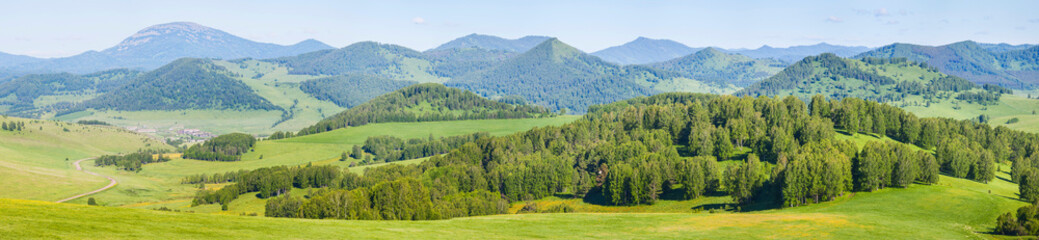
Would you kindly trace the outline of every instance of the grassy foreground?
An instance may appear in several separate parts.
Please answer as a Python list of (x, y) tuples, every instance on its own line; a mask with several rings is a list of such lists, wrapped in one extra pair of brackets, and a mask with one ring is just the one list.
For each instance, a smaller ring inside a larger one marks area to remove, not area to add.
[(165, 212), (149, 210), (99, 207), (20, 200), (0, 199), (0, 236), (15, 238), (60, 238), (111, 239), (144, 238), (152, 239), (243, 238), (290, 239), (364, 238), (393, 239), (409, 238), (440, 239), (476, 238), (488, 239), (555, 238), (662, 239), (686, 238), (709, 239), (793, 239), (818, 238), (851, 239), (966, 239), (987, 238), (996, 216), (1024, 204), (1012, 199), (1017, 187), (1002, 180), (987, 184), (942, 176), (940, 184), (933, 186), (914, 185), (906, 189), (886, 189), (871, 193), (849, 194), (836, 201), (795, 208), (743, 213), (578, 213), (501, 215), (434, 221), (357, 221), (286, 219)]

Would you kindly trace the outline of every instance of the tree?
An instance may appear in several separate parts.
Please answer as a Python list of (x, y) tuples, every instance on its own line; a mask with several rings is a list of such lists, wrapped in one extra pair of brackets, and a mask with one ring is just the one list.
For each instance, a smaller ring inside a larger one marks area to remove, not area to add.
[(360, 145), (354, 145), (352, 149), (351, 156), (353, 158), (358, 160), (362, 159), (362, 157), (364, 154), (364, 152)]
[(762, 165), (756, 155), (748, 155), (747, 160), (739, 166), (731, 165), (726, 173), (727, 185), (730, 194), (738, 204), (743, 204), (750, 203), (753, 199), (755, 192), (761, 187), (764, 182)]
[(996, 167), (995, 158), (991, 152), (983, 150), (979, 154), (979, 158), (975, 161), (972, 167), (971, 174), (972, 180), (987, 183), (995, 178)]
[(344, 151), (341, 155), (339, 161), (346, 161), (346, 160), (348, 156), (348, 154)]
[(90, 197), (87, 201), (87, 205), (93, 206), (97, 206), (98, 205), (95, 199), (96, 198)]

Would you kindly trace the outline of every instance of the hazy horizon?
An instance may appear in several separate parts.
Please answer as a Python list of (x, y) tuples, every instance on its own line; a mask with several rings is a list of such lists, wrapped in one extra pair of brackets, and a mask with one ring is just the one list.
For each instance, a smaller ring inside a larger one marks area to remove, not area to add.
[(627, 43), (639, 37), (673, 40), (692, 47), (710, 47), (755, 49), (762, 46), (785, 47), (825, 43), (837, 45), (877, 47), (897, 42), (927, 45), (940, 45), (969, 40), (984, 43), (1037, 44), (1039, 36), (1039, 15), (1031, 11), (1039, 6), (1039, 2), (1025, 1), (978, 2), (964, 1), (863, 1), (841, 2), (815, 1), (781, 2), (759, 1), (732, 3), (670, 1), (646, 2), (598, 1), (575, 1), (560, 3), (550, 1), (500, 2), (413, 2), (409, 1), (363, 2), (320, 1), (297, 3), (229, 1), (221, 2), (186, 1), (177, 3), (104, 1), (96, 3), (69, 1), (8, 3), (12, 12), (1, 16), (0, 52), (46, 58), (66, 57), (92, 50), (103, 50), (146, 27), (172, 22), (194, 22), (254, 41), (290, 45), (306, 39), (316, 39), (337, 48), (361, 41), (373, 41), (400, 45), (422, 51), (472, 33), (497, 36), (512, 39), (532, 35), (555, 37), (585, 52), (592, 52)]

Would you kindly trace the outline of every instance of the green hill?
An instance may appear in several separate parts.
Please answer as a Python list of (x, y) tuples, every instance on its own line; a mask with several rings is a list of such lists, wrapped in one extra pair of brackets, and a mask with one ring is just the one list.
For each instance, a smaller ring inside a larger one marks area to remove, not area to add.
[(633, 97), (651, 95), (658, 92), (675, 91), (702, 92), (725, 92), (727, 87), (713, 85), (682, 77), (675, 73), (655, 69), (643, 66), (618, 66), (582, 52), (553, 38), (518, 56), (506, 60), (497, 66), (483, 71), (464, 75), (451, 80), (446, 85), (472, 91), (481, 95), (491, 97), (519, 96), (532, 103), (554, 109), (567, 109), (574, 112), (584, 112), (588, 106), (616, 101)]
[(1018, 50), (1010, 50), (996, 53), (989, 51), (972, 41), (966, 41), (940, 46), (926, 46), (898, 43), (882, 47), (860, 54), (857, 58), (867, 57), (878, 58), (905, 58), (917, 62), (923, 62), (938, 69), (943, 73), (962, 77), (979, 84), (989, 83), (1014, 88), (1031, 88), (1039, 83), (1039, 57), (1035, 57), (1039, 47), (1034, 47)]
[(142, 74), (127, 84), (98, 97), (84, 102), (81, 106), (98, 109), (108, 109), (129, 111), (148, 110), (212, 109), (254, 110), (274, 110), (279, 108), (255, 93), (249, 86), (229, 76), (229, 72), (226, 68), (216, 65), (209, 60), (197, 59), (181, 59), (158, 69)]
[(392, 79), (422, 82), (442, 82), (448, 80), (441, 76), (432, 74), (434, 66), (426, 56), (419, 52), (401, 46), (371, 42), (359, 42), (340, 49), (323, 50), (302, 54), (296, 56), (279, 58), (267, 60), (281, 64), (290, 68), (290, 74), (318, 75), (368, 74), (380, 76)]
[[(0, 117), (0, 121), (5, 125), (14, 122), (24, 125), (20, 131), (0, 130), (0, 160), (0, 182), (6, 183), (0, 186), (0, 197), (54, 201), (103, 187), (109, 183), (104, 178), (87, 174), (76, 170), (72, 163), (80, 159), (110, 154), (124, 154), (143, 149), (154, 149), (173, 150), (169, 146), (157, 140), (116, 127), (76, 124), (60, 122), (10, 117)], [(91, 165), (88, 161), (82, 166)]]
[(358, 126), (371, 123), (388, 122), (411, 122), (457, 120), (478, 119), (528, 118), (552, 115), (544, 108), (527, 105), (515, 105), (489, 100), (467, 91), (447, 87), (443, 85), (432, 83), (414, 85), (377, 97), (369, 101), (325, 119), (310, 127), (301, 130), (299, 134), (310, 134), (328, 131), (349, 126)]
[(43, 112), (57, 110), (68, 107), (73, 104), (89, 99), (122, 86), (138, 76), (141, 72), (122, 69), (117, 69), (84, 75), (77, 75), (68, 73), (50, 74), (29, 74), (4, 83), (0, 85), (0, 111), (6, 114), (30, 117), (38, 117)]
[(832, 54), (823, 54), (818, 56), (808, 57), (773, 76), (739, 91), (736, 95), (765, 96), (777, 96), (794, 95), (806, 100), (809, 96), (820, 94), (830, 98), (840, 99), (847, 97), (854, 97), (883, 102), (905, 101), (908, 96), (919, 96), (928, 102), (934, 102), (942, 99), (965, 98), (963, 100), (972, 100), (973, 95), (985, 95), (976, 102), (991, 103), (998, 101), (1000, 95), (1009, 91), (996, 86), (984, 89), (980, 86), (958, 77), (943, 74), (925, 65), (901, 59), (874, 59), (870, 58), (859, 60), (841, 58)]
[(446, 49), (436, 49), (423, 52), (427, 57), (436, 63), (434, 68), (435, 74), (451, 77), (457, 77), (472, 72), (479, 71), (493, 67), (511, 57), (518, 55), (518, 53), (506, 50), (500, 50), (477, 48), (450, 48)]
[(719, 85), (733, 84), (738, 87), (744, 87), (769, 77), (777, 73), (788, 65), (772, 59), (755, 59), (737, 54), (730, 54), (714, 48), (707, 48), (688, 55), (674, 59), (648, 65), (661, 69), (679, 73), (689, 78)]
[(375, 76), (356, 74), (337, 76), (308, 80), (301, 83), (300, 88), (302, 91), (318, 99), (326, 101), (330, 101), (341, 107), (348, 108), (354, 107), (380, 95), (403, 88), (410, 85), (416, 84), (418, 82), (393, 80)]

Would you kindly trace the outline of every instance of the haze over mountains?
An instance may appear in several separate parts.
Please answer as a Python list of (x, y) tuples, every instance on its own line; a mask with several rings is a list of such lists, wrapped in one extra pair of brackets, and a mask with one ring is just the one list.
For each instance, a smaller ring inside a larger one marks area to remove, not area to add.
[[(980, 84), (989, 83), (1014, 88), (1030, 88), (1039, 83), (1039, 46), (1021, 45), (1017, 46), (1003, 45), (981, 45), (972, 41), (964, 41), (941, 46), (925, 46), (901, 43), (897, 43), (872, 50), (856, 56), (858, 58), (864, 57), (885, 58), (906, 58), (911, 61), (924, 62), (938, 69), (946, 74), (962, 77)], [(995, 49), (990, 51), (985, 49)]]
[(593, 55), (601, 58), (607, 61), (625, 65), (632, 64), (644, 64), (664, 61), (688, 55), (704, 48), (692, 48), (680, 43), (671, 40), (663, 39), (652, 39), (644, 37), (638, 37), (637, 39), (619, 46), (612, 47), (591, 53)]
[[(0, 81), (0, 112), (18, 116), (37, 117), (67, 110), (96, 109), (138, 110), (195, 109), (235, 109), (274, 110), (285, 113), (284, 119), (293, 118), (293, 100), (280, 99), (273, 93), (290, 94), (289, 99), (304, 99), (317, 106), (351, 107), (374, 96), (412, 83), (433, 82), (471, 91), (488, 98), (531, 103), (555, 110), (582, 112), (592, 105), (665, 92), (731, 93), (776, 75), (807, 56), (829, 53), (838, 58), (904, 58), (914, 62), (923, 62), (947, 75), (956, 76), (979, 84), (992, 83), (1011, 88), (1028, 88), (1039, 82), (1039, 48), (1033, 45), (979, 44), (970, 41), (936, 47), (896, 44), (875, 49), (840, 46), (823, 43), (809, 46), (728, 50), (716, 48), (693, 48), (671, 40), (640, 37), (628, 43), (589, 54), (554, 38), (537, 36), (508, 39), (487, 35), (469, 34), (424, 52), (397, 45), (365, 41), (336, 49), (315, 40), (309, 40), (290, 46), (254, 42), (214, 29), (191, 23), (180, 22), (153, 26), (139, 32), (113, 47), (99, 52), (93, 51), (67, 58), (43, 59), (13, 55), (0, 55), (0, 79), (13, 79), (6, 83)], [(181, 98), (221, 98), (217, 102), (172, 101)], [(173, 105), (129, 106), (122, 102), (146, 103), (155, 100)], [(197, 58), (220, 58), (224, 59), (259, 58), (255, 61), (212, 61)], [(225, 92), (208, 92), (195, 86), (223, 86)], [(135, 68), (123, 75), (100, 71), (118, 68)], [(842, 85), (818, 87), (828, 92), (848, 90)], [(32, 72), (71, 72), (76, 74), (53, 74), (25, 75)], [(140, 73), (136, 69), (149, 70), (161, 67), (167, 70)], [(926, 71), (927, 66), (902, 71)], [(811, 78), (831, 77), (824, 75), (804, 75)], [(197, 59), (175, 62), (184, 56)], [(775, 89), (767, 84), (754, 88)], [(267, 103), (282, 101), (277, 107)], [(355, 85), (353, 89), (337, 85)], [(309, 114), (323, 116), (323, 111)]]
[(256, 42), (232, 35), (226, 32), (189, 22), (176, 22), (151, 26), (138, 32), (112, 47), (101, 51), (90, 51), (70, 57), (49, 59), (41, 59), (0, 55), (0, 69), (17, 72), (61, 72), (86, 73), (115, 68), (126, 68), (150, 70), (184, 57), (232, 59), (241, 58), (268, 58), (297, 55), (303, 53), (332, 48), (333, 47), (312, 39), (288, 46)]

